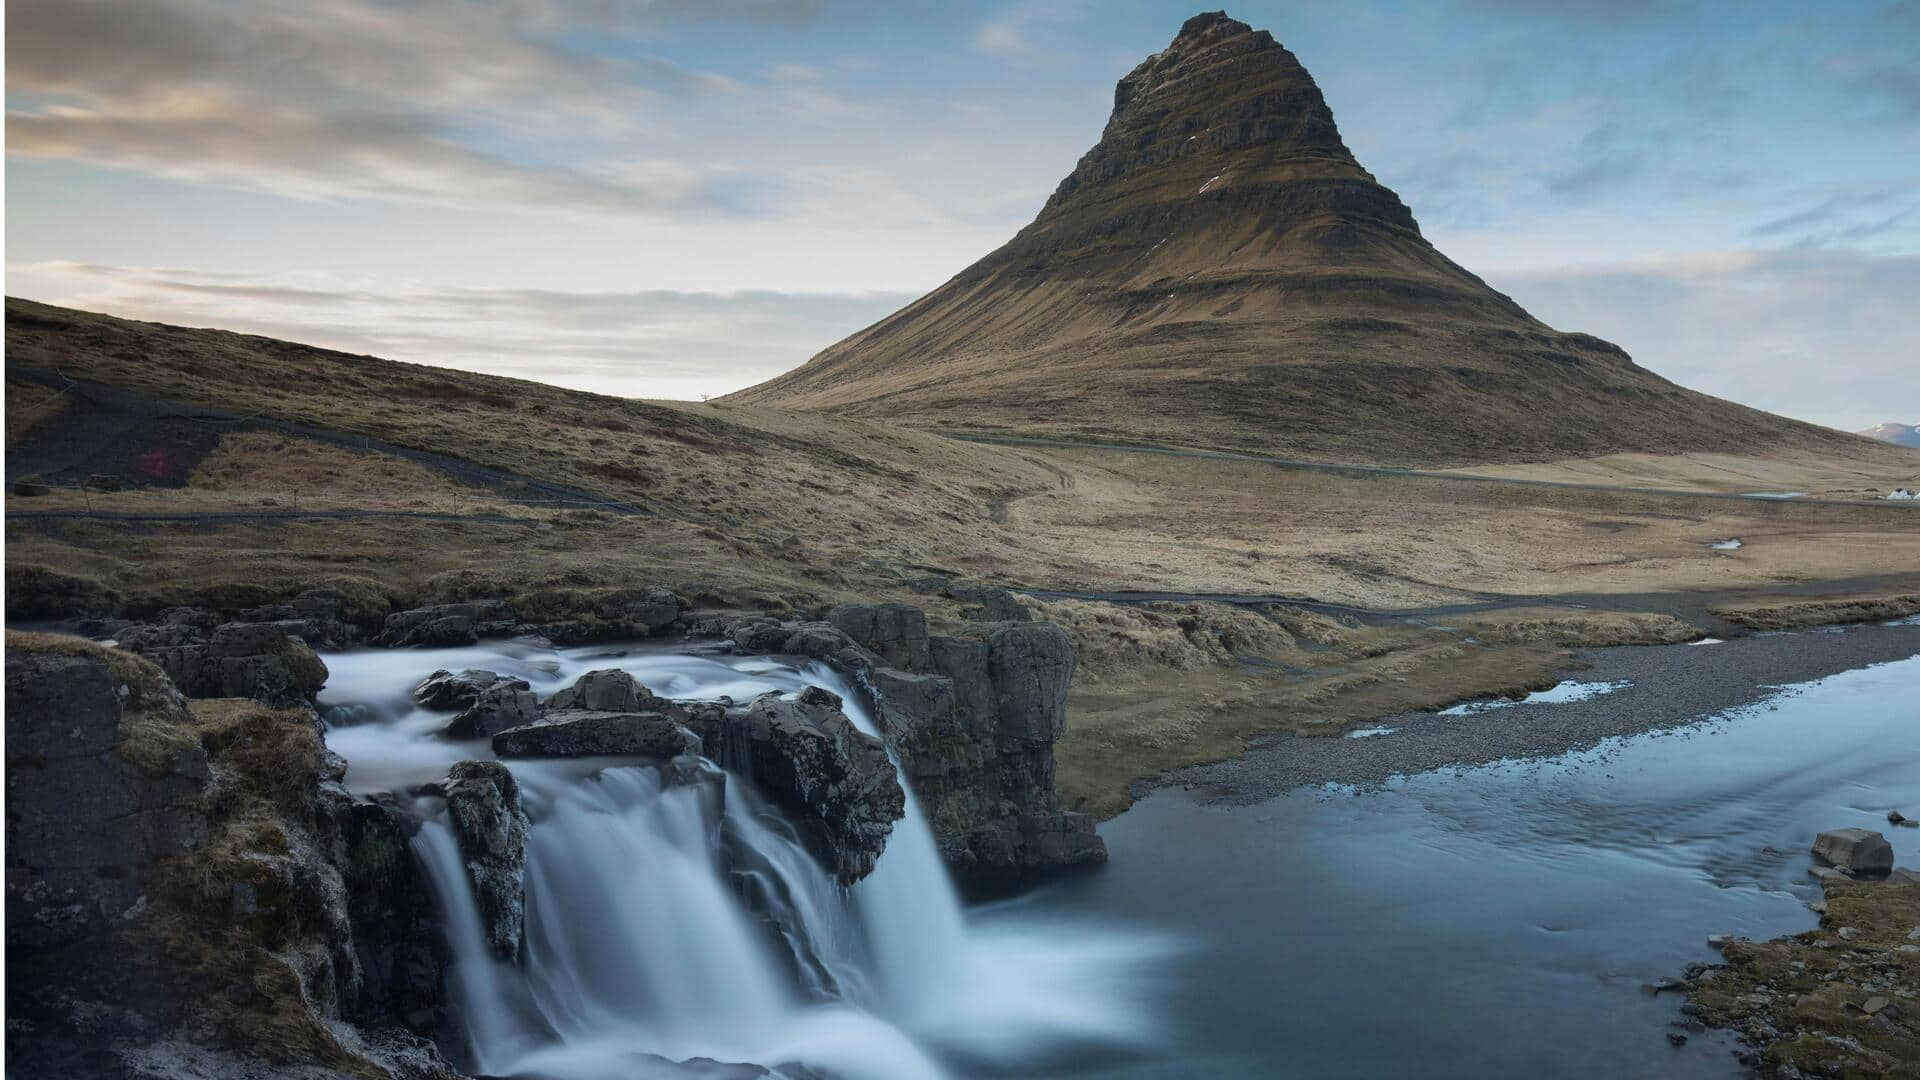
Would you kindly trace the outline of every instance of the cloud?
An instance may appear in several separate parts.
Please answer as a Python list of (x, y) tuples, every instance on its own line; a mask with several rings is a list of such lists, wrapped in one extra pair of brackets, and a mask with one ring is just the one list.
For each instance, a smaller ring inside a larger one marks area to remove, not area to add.
[(1873, 242), (1915, 232), (1909, 225), (1920, 218), (1920, 188), (1911, 182), (1894, 186), (1864, 190), (1849, 188), (1829, 195), (1802, 209), (1771, 218), (1748, 231), (1750, 235), (1761, 240), (1785, 241), (1799, 247), (1872, 246)]
[(983, 22), (976, 29), (971, 43), (977, 51), (1004, 59), (1025, 58), (1036, 51), (1042, 39), (1079, 19), (1082, 13), (1081, 0), (1026, 0), (1002, 11)]
[(1912, 376), (1913, 297), (1920, 294), (1920, 255), (1872, 255), (1846, 249), (1794, 249), (1782, 250), (1734, 249), (1607, 266), (1576, 266), (1529, 272), (1488, 275), (1490, 282), (1553, 326), (1592, 333), (1621, 344), (1643, 365), (1684, 385), (1752, 406), (1848, 430), (1920, 411), (1920, 384)]
[[(565, 167), (484, 147), (474, 133), (495, 128), (544, 135), (560, 130), (579, 141), (621, 133), (662, 100), (736, 88), (734, 81), (650, 56), (579, 52), (555, 43), (570, 6), (562, 2), (424, 0), (403, 6), (360, 0), (272, 0), (238, 7), (207, 0), (18, 0), (7, 10), (9, 99), (26, 104), (8, 112), (8, 152), (146, 171), (169, 178), (242, 186), (308, 197), (336, 195), (583, 205), (601, 210), (654, 211), (695, 200), (700, 188), (697, 168), (585, 158)], [(667, 18), (671, 3), (603, 10), (600, 19)]]
[(913, 297), (902, 293), (683, 292), (667, 290), (576, 292), (534, 289), (408, 288), (375, 281), (260, 279), (241, 274), (65, 262), (8, 265), (9, 291), (39, 300), (174, 324), (214, 326), (395, 359), (518, 377), (622, 396), (694, 398), (739, 389), (794, 367), (825, 346), (897, 309)]

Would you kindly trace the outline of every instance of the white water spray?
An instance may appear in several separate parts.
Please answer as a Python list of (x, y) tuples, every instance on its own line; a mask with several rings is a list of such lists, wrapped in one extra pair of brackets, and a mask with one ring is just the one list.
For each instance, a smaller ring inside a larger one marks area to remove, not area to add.
[[(623, 1080), (687, 1058), (810, 1066), (841, 1077), (909, 1080), (980, 1068), (1011, 1070), (1088, 1042), (1111, 1048), (1148, 1038), (1151, 1026), (1129, 992), (1131, 973), (1164, 950), (1161, 943), (1097, 928), (1033, 925), (1014, 909), (970, 925), (912, 793), (873, 874), (851, 888), (841, 887), (801, 843), (793, 827), (742, 780), (709, 765), (677, 778), (654, 766), (599, 761), (511, 761), (532, 823), (527, 852), (526, 949), (519, 965), (493, 959), (453, 836), (443, 822), (429, 821), (414, 842), (435, 894), (453, 958), (448, 979), (473, 1067), (487, 1074)], [(490, 756), (484, 743), (449, 743), (430, 734), (445, 717), (415, 710), (405, 692), (434, 668), (482, 667), (527, 678), (543, 697), (590, 669), (619, 666), (662, 695), (683, 698), (746, 697), (818, 684), (840, 695), (856, 727), (878, 734), (858, 695), (831, 669), (749, 658), (583, 649), (564, 652), (510, 643), (469, 649), (329, 655), (333, 677), (322, 705), (363, 704), (362, 724), (333, 730), (328, 742), (353, 764), (348, 781), (361, 788), (435, 779), (453, 759)]]

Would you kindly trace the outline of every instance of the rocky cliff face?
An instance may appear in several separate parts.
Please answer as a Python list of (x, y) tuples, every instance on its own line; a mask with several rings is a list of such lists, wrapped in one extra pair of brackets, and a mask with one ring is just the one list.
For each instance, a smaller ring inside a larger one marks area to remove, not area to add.
[[(323, 672), (295, 620), (232, 621), (211, 609), (177, 609), (143, 624), (114, 619), (91, 628), (119, 634), (153, 658), (55, 635), (8, 633), (8, 985), (22, 1007), (8, 1031), (8, 1056), (25, 1074), (94, 1077), (209, 1075), (454, 1079), (430, 1042), (458, 1022), (446, 1012), (445, 953), (431, 894), (409, 844), (421, 823), (395, 796), (354, 797), (341, 786), (347, 763), (327, 752), (310, 698)], [(590, 625), (618, 637), (651, 620), (656, 630), (727, 638), (742, 648), (819, 658), (850, 676), (872, 700), (886, 741), (856, 731), (835, 695), (818, 689), (744, 702), (668, 702), (618, 671), (593, 672), (493, 737), (498, 754), (620, 754), (668, 761), (696, 752), (723, 760), (790, 812), (824, 862), (848, 883), (871, 871), (906, 801), (888, 752), (897, 755), (955, 873), (982, 886), (1105, 859), (1089, 818), (1062, 810), (1053, 791), (1053, 745), (1062, 732), (1074, 654), (1064, 631), (1033, 621), (1002, 592), (981, 590), (972, 625), (934, 634), (922, 610), (905, 604), (841, 605), (812, 620), (731, 611), (702, 613), (670, 590), (641, 590)], [(443, 798), (496, 955), (511, 960), (522, 949), (526, 820), (511, 773), (495, 762), (461, 762), (429, 790)], [(416, 691), (420, 701), (458, 716), (525, 691), (490, 672), (432, 672)], [(320, 633), (334, 641), (410, 633), (473, 613), (399, 619), (377, 610), (338, 620)], [(487, 625), (529, 632), (521, 613), (502, 603), (484, 608)], [(188, 700), (159, 665), (179, 672), (197, 692), (252, 695)]]
[(930, 294), (782, 376), (726, 399), (757, 404), (838, 410), (923, 424), (1108, 440), (1227, 448), (1340, 461), (1424, 465), (1582, 456), (1626, 450), (1749, 449), (1779, 445), (1852, 446), (1848, 437), (1686, 391), (1638, 367), (1611, 343), (1550, 329), (1429, 244), (1406, 205), (1355, 161), (1319, 88), (1297, 58), (1270, 35), (1217, 12), (1188, 19), (1166, 49), (1147, 58), (1118, 83), (1107, 128), (1026, 229)]
[(1067, 690), (1074, 667), (1074, 652), (1064, 632), (1050, 624), (1027, 622), (978, 623), (954, 634), (930, 634), (924, 612), (908, 604), (836, 606), (820, 621), (782, 621), (761, 617), (722, 618), (708, 627), (748, 650), (796, 654), (822, 660), (851, 675), (873, 697), (878, 719), (930, 821), (948, 865), (962, 878), (979, 886), (1104, 861), (1105, 849), (1087, 816), (1062, 809), (1054, 790), (1053, 744), (1065, 730)]
[(427, 902), (392, 813), (351, 797), (334, 783), (342, 766), (325, 752), (313, 712), (234, 699), (187, 703), (154, 664), (70, 638), (9, 633), (7, 645), (7, 869), (9, 1017), (7, 1052), (11, 1076), (102, 1077), (236, 1075), (453, 1080), (457, 1076), (395, 1012), (396, 1002), (417, 1005), (413, 1026), (429, 1029), (440, 994), (434, 944), (421, 917)]

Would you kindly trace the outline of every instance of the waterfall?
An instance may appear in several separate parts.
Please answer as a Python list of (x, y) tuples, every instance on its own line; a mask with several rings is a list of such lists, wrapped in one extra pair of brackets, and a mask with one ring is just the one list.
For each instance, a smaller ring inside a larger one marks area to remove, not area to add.
[[(525, 945), (519, 963), (502, 963), (492, 955), (451, 828), (430, 818), (413, 842), (441, 915), (451, 958), (447, 982), (465, 1046), (453, 1049), (481, 1074), (603, 1080), (649, 1075), (649, 1063), (692, 1058), (818, 1068), (838, 1077), (907, 1080), (948, 1076), (961, 1059), (1011, 1064), (1051, 1041), (1129, 1041), (1148, 1026), (1120, 997), (1121, 974), (1153, 947), (1076, 927), (970, 926), (926, 821), (911, 794), (873, 874), (850, 888), (841, 886), (804, 847), (794, 826), (744, 781), (707, 762), (694, 769), (602, 761), (511, 761), (532, 824), (527, 845)], [(412, 669), (478, 665), (528, 678), (544, 696), (591, 667), (620, 666), (660, 693), (683, 698), (741, 697), (818, 685), (842, 695), (849, 718), (864, 732), (878, 733), (859, 696), (831, 669), (758, 659), (647, 653), (608, 655), (587, 650), (531, 656), (519, 651), (419, 653)], [(394, 701), (392, 684), (380, 687), (391, 719), (382, 732), (353, 727), (342, 743), (369, 754), (385, 739), (416, 742), (431, 725)], [(353, 653), (327, 659), (364, 696), (368, 674), (353, 682)], [(482, 757), (485, 747), (473, 743), (456, 752)]]

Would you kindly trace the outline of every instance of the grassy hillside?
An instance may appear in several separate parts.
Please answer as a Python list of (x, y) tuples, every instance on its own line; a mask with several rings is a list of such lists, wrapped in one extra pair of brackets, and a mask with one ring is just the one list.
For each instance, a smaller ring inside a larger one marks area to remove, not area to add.
[[(952, 620), (964, 605), (923, 591), (930, 576), (1093, 594), (1127, 591), (1258, 594), (1388, 608), (1494, 602), (1500, 611), (1417, 621), (1340, 619), (1289, 605), (1231, 608), (1190, 599), (1150, 608), (1093, 598), (1033, 600), (1035, 610), (1069, 629), (1085, 661), (1060, 762), (1069, 797), (1102, 812), (1124, 805), (1128, 781), (1171, 765), (1219, 759), (1265, 731), (1331, 732), (1384, 712), (1549, 682), (1570, 663), (1569, 646), (1688, 636), (1720, 607), (1766, 623), (1896, 610), (1920, 593), (1920, 506), (1890, 502), (1821, 505), (1416, 474), (1287, 468), (1254, 461), (967, 443), (873, 421), (755, 407), (630, 401), (216, 331), (182, 329), (9, 300), (7, 312), (8, 617), (150, 611), (179, 602), (244, 607), (330, 584), (379, 609), (490, 595), (538, 606), (563, 595), (668, 583), (708, 604), (805, 613), (839, 600), (904, 597)], [(1746, 458), (1636, 462), (1623, 478), (1689, 487), (1729, 470), (1809, 483), (1834, 496), (1920, 482), (1920, 454), (1886, 466), (1788, 465)], [(1671, 591), (1672, 603), (1625, 594), (1612, 612), (1606, 594)]]

